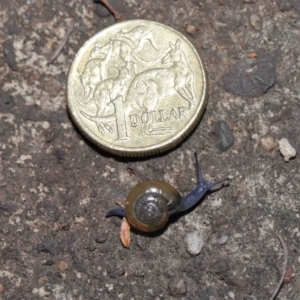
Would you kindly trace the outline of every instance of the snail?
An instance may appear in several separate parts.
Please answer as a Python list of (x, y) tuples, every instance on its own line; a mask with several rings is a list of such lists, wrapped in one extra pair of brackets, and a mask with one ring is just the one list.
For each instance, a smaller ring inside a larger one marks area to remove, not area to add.
[(192, 191), (185, 196), (182, 197), (176, 189), (169, 184), (165, 182), (157, 180), (147, 180), (136, 185), (128, 194), (125, 204), (125, 208), (120, 207), (107, 212), (106, 217), (116, 216), (125, 217), (131, 226), (140, 231), (145, 232), (152, 232), (157, 231), (165, 226), (168, 221), (170, 216), (187, 211), (198, 203), (202, 198), (212, 187), (229, 179), (228, 178), (208, 184), (204, 179), (201, 173), (196, 153), (195, 154), (196, 165), (198, 177), (198, 184)]

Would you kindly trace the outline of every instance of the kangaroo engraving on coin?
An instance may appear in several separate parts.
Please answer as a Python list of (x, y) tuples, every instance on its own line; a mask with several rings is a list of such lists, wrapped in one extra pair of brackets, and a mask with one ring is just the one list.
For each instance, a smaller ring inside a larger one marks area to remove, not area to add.
[(70, 69), (68, 80), (68, 105), (72, 118), (86, 136), (96, 143), (99, 147), (116, 154), (128, 156), (140, 156), (164, 151), (174, 146), (189, 134), (199, 120), (206, 104), (207, 84), (204, 68), (201, 60), (193, 46), (183, 35), (171, 28), (155, 22), (140, 20), (119, 23), (100, 32), (86, 42), (76, 55)]

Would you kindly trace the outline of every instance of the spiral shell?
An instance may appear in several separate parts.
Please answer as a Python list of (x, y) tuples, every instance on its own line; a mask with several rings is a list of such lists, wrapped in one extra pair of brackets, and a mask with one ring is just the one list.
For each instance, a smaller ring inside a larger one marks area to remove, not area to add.
[(126, 217), (129, 223), (138, 230), (148, 232), (153, 232), (158, 230), (166, 224), (169, 218), (170, 213), (175, 211), (180, 206), (182, 198), (177, 190), (170, 185), (164, 182), (156, 180), (148, 180), (139, 184), (132, 189), (128, 195), (126, 200), (125, 207)]

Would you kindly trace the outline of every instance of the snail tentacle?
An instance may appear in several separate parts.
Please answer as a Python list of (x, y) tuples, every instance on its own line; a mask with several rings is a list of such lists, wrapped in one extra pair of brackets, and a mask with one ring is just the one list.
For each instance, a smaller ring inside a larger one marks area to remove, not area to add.
[(106, 213), (106, 217), (117, 216), (121, 217), (125, 217), (125, 209), (121, 207), (115, 209), (113, 209), (109, 211)]
[(197, 155), (195, 152), (194, 154), (196, 162), (196, 166), (198, 178), (198, 183), (196, 187), (189, 193), (186, 196), (182, 197), (182, 202), (179, 208), (175, 211), (172, 213), (178, 213), (183, 212), (188, 210), (199, 202), (206, 193), (214, 186), (228, 180), (230, 178), (226, 178), (219, 181), (213, 182), (215, 183), (207, 183), (204, 179), (200, 169), (198, 160)]

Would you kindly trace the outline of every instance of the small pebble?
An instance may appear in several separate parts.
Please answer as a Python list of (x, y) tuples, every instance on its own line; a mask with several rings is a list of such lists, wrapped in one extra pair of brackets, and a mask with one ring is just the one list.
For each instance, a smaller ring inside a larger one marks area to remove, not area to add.
[(253, 28), (258, 31), (260, 31), (262, 26), (262, 20), (260, 16), (256, 14), (252, 14), (250, 17), (250, 23)]
[(57, 268), (61, 271), (63, 272), (64, 271), (68, 268), (68, 266), (67, 262), (63, 261), (61, 261), (57, 264)]
[(187, 24), (185, 28), (186, 33), (191, 34), (191, 35), (195, 33), (196, 29), (197, 28), (193, 25), (189, 24)]
[(0, 295), (4, 290), (4, 288), (2, 284), (0, 284)]
[(80, 216), (76, 216), (78, 217), (75, 217), (75, 222), (76, 224), (80, 224), (84, 222), (86, 220), (82, 217)]
[(291, 146), (289, 142), (286, 138), (282, 138), (279, 142), (279, 149), (284, 158), (284, 161), (289, 162), (290, 159), (296, 156), (296, 150)]
[(285, 272), (284, 282), (286, 283), (290, 283), (295, 276), (295, 273), (292, 267), (287, 267), (286, 274)]
[(217, 127), (217, 134), (219, 138), (219, 146), (221, 150), (223, 152), (229, 149), (233, 144), (235, 139), (233, 134), (231, 130), (228, 125), (223, 121), (219, 121)]
[(257, 54), (257, 58), (253, 58), (245, 60), (241, 60), (238, 64), (232, 65), (227, 73), (222, 77), (221, 82), (225, 90), (230, 93), (244, 97), (258, 97), (266, 93), (277, 81), (276, 76), (276, 55), (272, 55), (263, 51), (257, 50), (255, 53)]
[(125, 271), (123, 267), (119, 265), (115, 264), (111, 265), (108, 264), (106, 267), (107, 275), (111, 278), (116, 278), (125, 274)]
[(2, 93), (2, 99), (3, 103), (7, 105), (8, 104), (10, 104), (13, 100), (14, 99), (13, 96), (5, 93)]
[(296, 12), (300, 12), (300, 5), (299, 0), (276, 0), (276, 2), (278, 6), (280, 11), (284, 12), (292, 10), (295, 10)]
[(37, 252), (42, 252), (49, 253), (53, 255), (55, 254), (55, 246), (53, 242), (54, 241), (48, 240), (42, 243), (39, 243), (36, 247)]
[(168, 290), (170, 295), (175, 296), (179, 296), (184, 295), (187, 293), (187, 289), (185, 281), (181, 278), (177, 277), (174, 277), (169, 281), (168, 286)]
[(45, 266), (49, 266), (53, 265), (54, 261), (50, 259), (51, 260), (46, 260), (44, 264)]
[(225, 273), (230, 270), (230, 269), (229, 265), (227, 261), (222, 259), (219, 259), (219, 260), (214, 263), (213, 262), (212, 268), (216, 274), (220, 274)]
[(274, 138), (270, 136), (266, 136), (261, 138), (259, 144), (262, 149), (267, 152), (272, 152), (270, 151), (274, 150), (275, 146), (276, 146), (276, 142)]
[(194, 232), (189, 232), (185, 237), (185, 245), (188, 252), (193, 255), (198, 255), (201, 251), (204, 245), (204, 240), (201, 234), (201, 232), (197, 231), (192, 231)]
[(47, 93), (51, 96), (57, 96), (59, 93), (63, 88), (62, 84), (57, 80), (51, 77), (50, 79), (46, 81), (45, 86), (45, 92)]
[(221, 245), (226, 244), (229, 238), (229, 236), (227, 235), (223, 235), (219, 240), (219, 244)]
[(96, 242), (99, 243), (105, 243), (108, 237), (108, 234), (106, 233), (101, 233), (103, 234), (99, 234), (95, 239)]
[(143, 278), (145, 276), (145, 272), (144, 271), (140, 269), (136, 269), (133, 273), (134, 276), (138, 278)]

